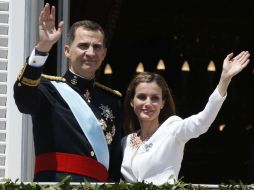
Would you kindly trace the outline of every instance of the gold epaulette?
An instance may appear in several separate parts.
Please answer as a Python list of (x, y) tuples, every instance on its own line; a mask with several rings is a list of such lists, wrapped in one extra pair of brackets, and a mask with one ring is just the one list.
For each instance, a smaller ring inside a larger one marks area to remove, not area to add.
[(102, 89), (112, 93), (116, 95), (121, 97), (122, 95), (119, 91), (112, 89), (108, 87), (97, 82), (95, 82), (95, 86), (96, 86)]
[(21, 79), (27, 66), (27, 64), (25, 64), (21, 69), (18, 76), (18, 80), (22, 80)]
[(59, 81), (64, 82), (67, 80), (65, 78), (60, 76), (56, 76), (43, 74), (42, 73), (41, 77), (46, 79), (48, 80)]

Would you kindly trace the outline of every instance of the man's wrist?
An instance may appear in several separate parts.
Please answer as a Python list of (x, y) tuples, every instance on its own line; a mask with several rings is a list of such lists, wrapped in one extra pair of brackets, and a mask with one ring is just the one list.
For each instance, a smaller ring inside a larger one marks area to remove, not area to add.
[(48, 52), (44, 52), (40, 51), (35, 47), (35, 55), (43, 56), (47, 56), (48, 54)]
[(47, 41), (39, 41), (36, 45), (35, 47), (38, 51), (46, 53), (48, 53), (51, 49), (54, 44), (51, 43)]

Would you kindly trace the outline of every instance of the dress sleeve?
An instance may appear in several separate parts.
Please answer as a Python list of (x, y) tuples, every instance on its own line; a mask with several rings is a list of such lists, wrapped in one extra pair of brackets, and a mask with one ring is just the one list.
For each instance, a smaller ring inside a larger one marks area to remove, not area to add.
[(200, 112), (185, 119), (176, 121), (174, 127), (174, 132), (177, 138), (178, 139), (182, 141), (187, 141), (191, 139), (191, 138), (195, 138), (206, 132), (209, 128), (215, 119), (223, 103), (226, 98), (226, 96), (222, 97), (219, 93), (217, 88), (216, 88), (209, 98), (209, 99), (203, 111)]

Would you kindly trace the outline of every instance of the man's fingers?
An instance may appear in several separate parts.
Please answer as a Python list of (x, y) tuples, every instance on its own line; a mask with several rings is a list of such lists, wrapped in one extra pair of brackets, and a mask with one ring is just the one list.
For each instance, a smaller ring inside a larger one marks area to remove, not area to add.
[(57, 31), (60, 32), (62, 32), (64, 24), (64, 21), (61, 21), (58, 25)]
[(55, 6), (52, 6), (50, 9), (50, 4), (48, 3), (46, 3), (40, 14), (39, 18), (39, 22), (40, 26), (42, 26), (43, 29), (46, 29), (52, 31), (55, 29), (55, 18), (56, 10)]
[(55, 11), (55, 6), (52, 6), (51, 10), (50, 19), (52, 19), (53, 22), (55, 22), (55, 15), (56, 9)]
[(43, 16), (44, 22), (47, 22), (49, 18), (50, 14), (50, 5), (47, 3), (44, 8), (44, 12)]

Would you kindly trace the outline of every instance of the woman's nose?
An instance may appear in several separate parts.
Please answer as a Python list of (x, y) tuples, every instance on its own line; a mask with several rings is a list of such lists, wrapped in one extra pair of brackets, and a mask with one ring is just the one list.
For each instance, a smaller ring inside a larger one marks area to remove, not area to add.
[(150, 98), (146, 98), (145, 103), (145, 105), (150, 105), (151, 103), (151, 99)]

